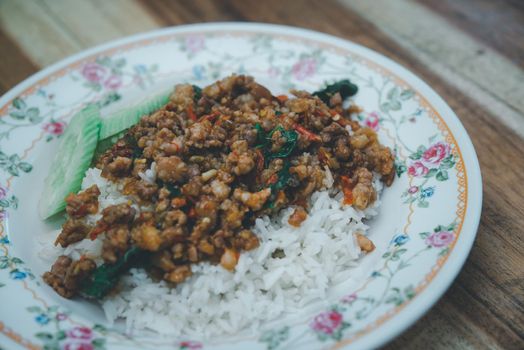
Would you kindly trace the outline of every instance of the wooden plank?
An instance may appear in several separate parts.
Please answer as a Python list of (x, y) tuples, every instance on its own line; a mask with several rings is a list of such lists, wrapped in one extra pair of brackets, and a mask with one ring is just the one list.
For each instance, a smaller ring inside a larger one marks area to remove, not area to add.
[(524, 137), (524, 102), (523, 93), (524, 71), (504, 56), (451, 25), (445, 20), (423, 6), (411, 0), (398, 0), (393, 2), (385, 0), (376, 0), (372, 2), (361, 0), (339, 0), (344, 4), (354, 10), (361, 16), (374, 23), (400, 47), (409, 52), (430, 69), (482, 105), (509, 127)]
[(139, 3), (132, 0), (113, 0), (109, 1), (105, 0), (91, 0), (100, 13), (118, 29), (122, 35), (129, 35), (145, 31), (153, 30), (159, 27), (160, 25), (153, 17), (149, 15)]
[(77, 41), (70, 34), (63, 31), (59, 25), (48, 14), (45, 8), (42, 8), (41, 3), (35, 0), (27, 0), (23, 1), (0, 1), (0, 26), (20, 47), (31, 59), (34, 63), (42, 67), (55, 62), (60, 59), (79, 51), (81, 47)]
[(87, 48), (114, 39), (124, 36), (157, 28), (158, 26), (153, 18), (144, 13), (141, 7), (132, 1), (92, 1), (46, 0), (41, 2), (46, 11), (55, 22), (58, 23), (63, 31), (70, 34), (78, 42), (82, 49)]
[(494, 0), (464, 0), (460, 1), (448, 0), (433, 1), (429, 0), (416, 0), (419, 2), (443, 16), (448, 21), (507, 57), (522, 68), (524, 68), (524, 10), (523, 12), (524, 1), (515, 2), (504, 0), (492, 1)]
[[(462, 311), (460, 305), (455, 305), (444, 299), (432, 308), (430, 312), (403, 334), (383, 348), (386, 350), (393, 350), (400, 349), (404, 350), (433, 349), (445, 350), (450, 349), (458, 350), (467, 349), (502, 349), (502, 347), (493, 339), (485, 334), (483, 329), (478, 327), (467, 318)], [(454, 290), (461, 287), (455, 285), (450, 291), (450, 293), (461, 293), (459, 291)]]
[(4, 54), (0, 54), (0, 96), (13, 86), (37, 71), (38, 67), (26, 57), (17, 44), (2, 31), (0, 29), (0, 47)]
[(92, 46), (100, 44), (109, 40), (136, 33), (156, 29), (158, 25), (141, 6), (133, 1), (120, 0), (104, 1), (99, 0), (89, 1), (73, 1), (59, 0), (49, 1), (25, 0), (23, 1), (0, 1), (0, 25), (20, 46), (33, 61), (41, 66), (46, 66), (58, 60)]
[(237, 11), (234, 6), (227, 1), (218, 2), (214, 1), (206, 1), (199, 0), (183, 2), (176, 2), (168, 0), (159, 0), (155, 1), (141, 0), (144, 9), (159, 22), (166, 26), (176, 25), (200, 22), (215, 21), (221, 21), (242, 20), (242, 14)]

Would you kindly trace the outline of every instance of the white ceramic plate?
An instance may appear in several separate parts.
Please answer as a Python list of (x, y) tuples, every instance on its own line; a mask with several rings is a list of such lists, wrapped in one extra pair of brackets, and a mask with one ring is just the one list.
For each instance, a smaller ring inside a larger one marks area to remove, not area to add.
[[(478, 162), (471, 141), (455, 114), (431, 88), (409, 71), (385, 57), (351, 42), (308, 30), (274, 25), (217, 23), (176, 27), (134, 36), (91, 49), (66, 59), (34, 75), (3, 96), (0, 101), (0, 214), (2, 218), (0, 236), (0, 342), (8, 348), (81, 349), (220, 349), (282, 349), (313, 348), (370, 348), (382, 345), (412, 324), (440, 298), (462, 267), (474, 240), (480, 216), (482, 198), (481, 177)], [(366, 110), (359, 115), (361, 122), (377, 130), (382, 141), (395, 149), (398, 175), (392, 187), (385, 189), (380, 215), (371, 224), (371, 236), (378, 249), (363, 259), (361, 272), (343, 298), (330, 300), (330, 307), (286, 324), (275, 323), (262, 327), (257, 334), (226, 340), (179, 339), (126, 335), (106, 325), (101, 310), (87, 302), (64, 300), (53, 293), (40, 279), (47, 267), (37, 257), (39, 237), (60, 223), (45, 223), (38, 219), (36, 206), (58, 138), (71, 115), (88, 102), (99, 102), (104, 115), (175, 83), (186, 82), (203, 85), (233, 72), (250, 74), (277, 93), (296, 88), (312, 91), (331, 81), (349, 77), (360, 89), (355, 101)]]

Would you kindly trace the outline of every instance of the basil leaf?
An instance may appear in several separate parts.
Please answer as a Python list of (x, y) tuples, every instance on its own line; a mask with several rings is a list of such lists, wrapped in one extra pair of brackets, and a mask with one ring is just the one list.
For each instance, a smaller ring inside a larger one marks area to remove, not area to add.
[[(277, 158), (285, 158), (289, 156), (293, 151), (295, 149), (298, 138), (298, 133), (293, 130), (286, 130), (280, 125), (274, 128), (270, 133), (266, 133), (259, 123), (254, 126), (257, 131), (257, 140), (255, 148), (262, 149), (264, 154), (265, 164), (267, 166), (270, 160)], [(278, 130), (283, 138), (284, 137), (286, 140), (285, 144), (281, 147), (279, 151), (275, 153), (271, 152), (272, 142), (272, 136)]]
[(267, 140), (267, 135), (265, 131), (259, 123), (258, 122), (255, 126), (255, 128), (257, 132), (257, 139), (255, 148), (263, 148), (266, 146)]
[(171, 183), (166, 183), (165, 185), (169, 191), (170, 193), (170, 197), (176, 197), (181, 195), (182, 194), (180, 188), (177, 186)]
[(280, 126), (278, 126), (272, 130), (268, 137), (269, 141), (269, 146), (271, 146), (271, 139), (275, 131), (279, 131), (282, 137), (286, 138), (286, 142), (277, 153), (271, 153), (271, 151), (265, 159), (284, 158), (290, 155), (294, 149), (297, 143), (298, 135), (296, 131), (292, 130), (289, 131)]
[(322, 101), (328, 105), (331, 98), (334, 95), (338, 92), (341, 96), (343, 100), (354, 95), (358, 92), (358, 86), (352, 83), (351, 83), (349, 79), (345, 79), (326, 86), (324, 89), (314, 92), (313, 95), (319, 97)]
[(83, 282), (80, 292), (84, 295), (92, 298), (101, 299), (115, 287), (121, 275), (129, 269), (133, 265), (138, 263), (141, 259), (145, 258), (146, 252), (136, 247), (131, 247), (115, 264), (103, 264), (95, 269), (95, 270), (88, 279)]
[(192, 85), (194, 93), (193, 100), (196, 102), (198, 102), (202, 96), (202, 89), (199, 87), (195, 85)]
[(286, 161), (283, 168), (277, 173), (278, 178), (276, 182), (270, 186), (272, 191), (275, 195), (278, 191), (286, 187), (291, 176), (289, 170), (290, 166), (290, 162)]

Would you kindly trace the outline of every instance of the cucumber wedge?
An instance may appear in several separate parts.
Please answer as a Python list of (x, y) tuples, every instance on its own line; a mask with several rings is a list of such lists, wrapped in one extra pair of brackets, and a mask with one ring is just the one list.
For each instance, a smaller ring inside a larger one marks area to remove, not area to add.
[(170, 90), (169, 92), (165, 92), (146, 100), (134, 106), (129, 107), (109, 116), (103, 118), (100, 133), (100, 139), (104, 140), (125, 130), (138, 123), (140, 118), (153, 112), (159, 109), (169, 102)]
[(65, 209), (65, 197), (72, 192), (77, 193), (81, 187), (81, 183), (86, 171), (90, 166), (99, 139), (99, 135), (101, 122), (99, 110), (96, 106), (90, 105), (75, 115), (71, 120), (60, 140), (59, 148), (51, 164), (50, 172), (45, 180), (43, 192), (39, 204), (39, 211), (40, 215), (44, 220), (56, 214)]

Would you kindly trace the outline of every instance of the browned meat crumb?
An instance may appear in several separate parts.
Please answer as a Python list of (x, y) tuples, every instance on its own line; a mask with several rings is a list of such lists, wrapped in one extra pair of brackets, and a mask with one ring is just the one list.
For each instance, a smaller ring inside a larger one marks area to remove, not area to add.
[(237, 251), (233, 249), (226, 248), (220, 259), (220, 264), (226, 269), (232, 271), (235, 267), (238, 261), (238, 259), (239, 255)]
[(255, 234), (250, 230), (245, 229), (239, 232), (233, 239), (233, 246), (239, 250), (244, 250), (248, 251), (257, 248), (259, 245), (259, 241)]
[(103, 241), (102, 252), (102, 257), (105, 262), (112, 263), (116, 262), (118, 258), (122, 256), (130, 246), (130, 228), (135, 216), (136, 212), (131, 206), (125, 203), (109, 206), (102, 211), (102, 217), (90, 234), (93, 238), (100, 234), (105, 233), (105, 240)]
[(155, 226), (151, 225), (144, 224), (139, 226), (134, 227), (132, 231), (132, 237), (134, 241), (136, 246), (142, 249), (150, 251), (157, 251), (160, 247), (162, 243), (161, 237), (161, 233)]
[(129, 204), (123, 203), (121, 204), (113, 205), (109, 206), (102, 211), (102, 218), (101, 220), (105, 223), (109, 225), (114, 224), (128, 224), (132, 222), (136, 213), (135, 209), (133, 209)]
[(100, 195), (100, 191), (96, 185), (93, 185), (84, 191), (77, 194), (70, 193), (65, 199), (66, 203), (66, 211), (69, 217), (76, 218), (81, 218), (87, 215), (96, 213), (98, 210), (98, 196)]
[(90, 273), (97, 267), (94, 261), (88, 258), (81, 258), (80, 260), (74, 261), (71, 264), (68, 268), (64, 277), (63, 283), (65, 288), (70, 291), (76, 291), (79, 287), (84, 278), (90, 276)]
[(82, 281), (96, 268), (96, 264), (92, 260), (85, 258), (75, 261), (66, 256), (60, 256), (52, 266), (51, 271), (44, 273), (43, 278), (45, 282), (49, 285), (60, 295), (66, 298), (70, 298), (76, 294)]
[(105, 174), (109, 174), (115, 177), (123, 177), (129, 174), (132, 169), (133, 164), (133, 160), (130, 158), (118, 156), (112, 161), (104, 167), (103, 172)]
[(61, 233), (60, 233), (55, 242), (55, 246), (59, 244), (64, 248), (73, 243), (78, 242), (82, 240), (87, 236), (91, 229), (92, 228), (79, 219), (69, 219), (63, 224)]
[(375, 246), (371, 240), (365, 236), (359, 233), (356, 234), (357, 242), (361, 250), (366, 253), (372, 252), (375, 248)]
[(146, 201), (152, 201), (155, 197), (157, 195), (158, 189), (158, 185), (146, 182), (142, 180), (140, 181), (135, 182), (135, 190), (136, 194), (141, 200)]
[(164, 274), (164, 279), (168, 281), (176, 284), (181, 283), (185, 280), (192, 275), (191, 269), (189, 265), (181, 265), (183, 266), (178, 266), (168, 273)]
[(362, 210), (366, 208), (375, 201), (376, 197), (376, 192), (372, 184), (373, 175), (368, 169), (364, 168), (360, 168), (356, 170), (354, 177), (353, 183), (357, 183), (353, 189), (353, 206), (358, 209)]
[(254, 158), (255, 158), (253, 150), (250, 151), (247, 141), (243, 140), (239, 140), (234, 142), (231, 146), (231, 152), (227, 157), (226, 165), (232, 169), (235, 175), (243, 175), (247, 174), (254, 168), (255, 164)]
[(50, 271), (44, 273), (43, 280), (50, 286), (60, 295), (64, 297), (69, 298), (75, 294), (73, 292), (66, 289), (63, 283), (64, 278), (68, 268), (72, 264), (72, 259), (64, 255), (58, 257), (54, 264), (52, 266)]
[(261, 209), (271, 195), (271, 189), (267, 188), (260, 191), (254, 193), (242, 190), (238, 188), (233, 192), (233, 198), (237, 200), (245, 205), (252, 210), (256, 211)]
[(188, 170), (186, 164), (182, 160), (182, 159), (176, 156), (171, 156), (169, 157), (161, 157), (157, 159), (157, 175), (160, 180), (167, 182), (182, 182), (186, 178)]
[(118, 260), (118, 258), (124, 254), (129, 247), (129, 243), (130, 233), (129, 229), (127, 225), (114, 225), (106, 231), (106, 238), (103, 243), (102, 250), (102, 257), (105, 262), (114, 263)]
[(301, 207), (297, 207), (289, 218), (288, 221), (289, 224), (296, 227), (300, 227), (303, 221), (307, 219), (307, 213), (305, 209)]

